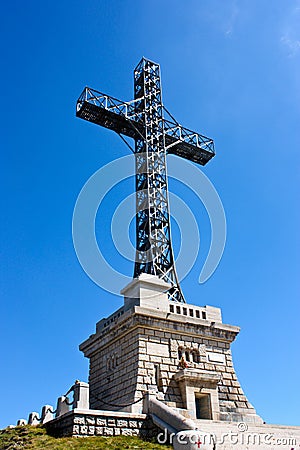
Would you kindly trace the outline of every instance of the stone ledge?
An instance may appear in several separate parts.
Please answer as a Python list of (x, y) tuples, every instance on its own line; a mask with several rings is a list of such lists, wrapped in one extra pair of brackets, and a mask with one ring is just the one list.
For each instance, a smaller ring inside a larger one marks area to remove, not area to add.
[[(232, 342), (240, 331), (239, 327), (218, 322), (212, 325), (208, 320), (179, 316), (175, 314), (167, 313), (136, 306), (127, 311), (114, 323), (107, 329), (102, 330), (92, 335), (86, 340), (80, 344), (79, 349), (83, 352), (86, 357), (91, 357), (91, 355), (99, 350), (99, 347), (104, 347), (111, 344), (113, 341), (118, 340), (121, 335), (124, 336), (128, 333), (141, 327), (154, 330), (168, 332), (179, 335), (195, 336), (195, 334), (203, 336), (209, 340), (228, 343)], [(180, 328), (175, 329), (175, 325)]]
[(96, 410), (92, 409), (86, 410), (75, 409), (69, 412), (72, 413), (87, 415), (100, 416), (105, 416), (109, 417), (113, 414), (115, 417), (119, 417), (121, 418), (125, 417), (125, 416), (130, 418), (131, 419), (146, 419), (147, 415), (145, 414), (139, 414), (127, 412), (119, 411), (114, 411), (114, 412), (106, 410)]
[(216, 385), (220, 380), (221, 376), (217, 373), (212, 371), (197, 369), (193, 368), (193, 369), (188, 368), (180, 370), (176, 374), (175, 372), (174, 378), (178, 381), (184, 381), (188, 383), (191, 382), (202, 382), (200, 381), (211, 383), (209, 384)]

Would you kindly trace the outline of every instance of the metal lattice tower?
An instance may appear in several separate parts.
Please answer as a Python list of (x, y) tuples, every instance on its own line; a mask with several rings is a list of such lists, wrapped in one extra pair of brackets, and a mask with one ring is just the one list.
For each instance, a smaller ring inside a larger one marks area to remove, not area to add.
[(166, 154), (174, 154), (200, 164), (204, 165), (215, 155), (213, 140), (195, 132), (182, 127), (171, 115), (163, 105), (161, 92), (160, 69), (159, 65), (143, 58), (134, 71), (134, 101), (124, 102), (102, 93), (86, 87), (77, 101), (77, 116), (86, 120), (113, 130), (125, 140), (123, 136), (132, 137), (135, 141), (134, 151), (136, 164), (136, 255), (134, 273), (134, 277), (138, 277), (142, 273), (154, 274), (172, 285), (169, 291), (169, 298), (174, 301), (185, 302), (177, 277), (171, 241), (170, 220), (168, 201), (168, 185), (166, 163)]

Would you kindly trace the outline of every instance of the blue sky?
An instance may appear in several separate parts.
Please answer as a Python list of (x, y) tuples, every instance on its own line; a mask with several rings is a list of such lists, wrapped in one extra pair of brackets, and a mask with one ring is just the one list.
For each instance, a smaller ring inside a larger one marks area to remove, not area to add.
[[(88, 364), (77, 346), (93, 332), (97, 321), (121, 305), (121, 299), (102, 290), (89, 279), (80, 267), (73, 247), (71, 230), (73, 209), (82, 186), (95, 171), (114, 159), (128, 154), (129, 150), (115, 134), (75, 118), (75, 102), (84, 86), (88, 85), (121, 99), (130, 100), (133, 95), (133, 69), (143, 55), (161, 64), (164, 103), (181, 124), (215, 138), (217, 155), (203, 170), (217, 189), (225, 209), (228, 228), (227, 242), (223, 258), (215, 274), (202, 286), (197, 280), (209, 246), (210, 228), (205, 210), (185, 188), (174, 185), (174, 190), (195, 212), (201, 234), (201, 249), (194, 268), (182, 283), (187, 301), (199, 305), (214, 305), (222, 308), (224, 322), (241, 326), (241, 332), (232, 348), (236, 371), (246, 394), (264, 420), (270, 423), (299, 424), (299, 399), (296, 381), (299, 376), (299, 213), (300, 27), (300, 1), (256, 0), (204, 0), (152, 2), (129, 1), (63, 0), (59, 2), (13, 1), (2, 3), (1, 49), (2, 59), (1, 82), (1, 186), (1, 303), (0, 308), (1, 366), (0, 377), (2, 386), (0, 420), (1, 427), (55, 402), (76, 379), (87, 380)], [(112, 251), (113, 262), (130, 276), (133, 264), (121, 261)], [(98, 238), (109, 257), (109, 230), (104, 227)], [(109, 207), (100, 214), (99, 223), (113, 211)], [(133, 184), (127, 183), (122, 192), (128, 196), (133, 189)]]

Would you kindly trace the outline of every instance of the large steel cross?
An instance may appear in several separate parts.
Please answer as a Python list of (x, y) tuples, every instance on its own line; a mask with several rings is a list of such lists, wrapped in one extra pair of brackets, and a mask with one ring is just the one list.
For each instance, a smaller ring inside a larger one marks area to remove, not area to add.
[(171, 287), (168, 292), (170, 300), (185, 302), (177, 277), (171, 241), (166, 162), (166, 154), (173, 154), (197, 163), (204, 165), (215, 155), (213, 140), (181, 126), (171, 115), (163, 105), (161, 92), (160, 69), (159, 65), (143, 57), (134, 71), (134, 101), (124, 102), (90, 88), (86, 87), (78, 99), (76, 115), (81, 118), (113, 130), (118, 134), (132, 138), (136, 141), (134, 151), (136, 164), (136, 255), (134, 273), (134, 277), (138, 277), (142, 272), (155, 275), (169, 283)]

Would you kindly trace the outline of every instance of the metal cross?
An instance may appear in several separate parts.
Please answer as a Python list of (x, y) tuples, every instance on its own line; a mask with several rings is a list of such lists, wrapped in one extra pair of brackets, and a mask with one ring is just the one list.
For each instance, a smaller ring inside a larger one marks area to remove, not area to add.
[(136, 164), (136, 253), (134, 273), (134, 277), (138, 277), (142, 272), (155, 275), (169, 283), (171, 287), (168, 292), (170, 300), (185, 302), (179, 283), (176, 271), (171, 241), (166, 162), (166, 154), (173, 154), (197, 163), (204, 165), (215, 155), (213, 140), (181, 126), (166, 109), (163, 105), (161, 92), (160, 69), (159, 65), (143, 57), (134, 71), (134, 101), (124, 102), (90, 88), (86, 87), (78, 99), (76, 115), (81, 118), (113, 130), (122, 137), (126, 136), (134, 139), (135, 143), (134, 153)]

